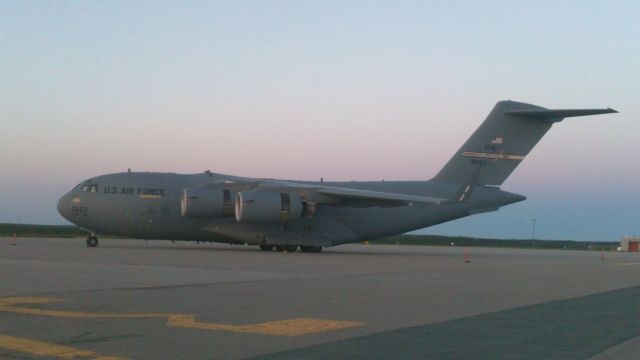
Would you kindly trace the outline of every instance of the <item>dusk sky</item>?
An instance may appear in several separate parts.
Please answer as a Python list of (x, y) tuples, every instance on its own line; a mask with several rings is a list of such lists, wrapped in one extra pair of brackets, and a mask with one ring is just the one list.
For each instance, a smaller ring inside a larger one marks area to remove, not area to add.
[(497, 101), (510, 99), (552, 108), (615, 108), (620, 114), (567, 119), (553, 127), (501, 188), (525, 195), (528, 199), (495, 212), (470, 217), (425, 229), (419, 233), (504, 238), (530, 238), (532, 219), (536, 218), (537, 239), (614, 240), (640, 232), (640, 1), (625, 1), (176, 1), (0, 1), (0, 222), (68, 224), (56, 211), (56, 200), (79, 182), (92, 176), (126, 170), (195, 173), (205, 170), (242, 176), (313, 180), (418, 180), (431, 178), (480, 124)]

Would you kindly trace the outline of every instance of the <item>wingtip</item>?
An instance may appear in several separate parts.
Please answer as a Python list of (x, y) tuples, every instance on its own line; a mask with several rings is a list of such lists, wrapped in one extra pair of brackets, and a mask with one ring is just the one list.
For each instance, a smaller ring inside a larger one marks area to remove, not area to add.
[(609, 113), (619, 113), (618, 111), (609, 107), (607, 109), (608, 114)]

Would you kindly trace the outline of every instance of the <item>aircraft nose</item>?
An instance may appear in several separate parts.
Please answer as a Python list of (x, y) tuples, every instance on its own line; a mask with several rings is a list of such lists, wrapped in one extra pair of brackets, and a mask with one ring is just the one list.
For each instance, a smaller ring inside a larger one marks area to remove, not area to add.
[(64, 217), (65, 219), (69, 219), (70, 209), (71, 203), (70, 198), (70, 194), (68, 193), (66, 194), (60, 198), (57, 204), (57, 209), (60, 215)]

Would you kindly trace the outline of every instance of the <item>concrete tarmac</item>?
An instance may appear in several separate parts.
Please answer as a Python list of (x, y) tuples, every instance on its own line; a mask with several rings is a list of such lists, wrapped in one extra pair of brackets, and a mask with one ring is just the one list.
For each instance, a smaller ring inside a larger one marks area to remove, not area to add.
[(102, 239), (98, 248), (87, 248), (82, 239), (18, 238), (15, 247), (8, 238), (0, 238), (0, 359), (26, 359), (229, 359), (259, 357), (271, 359), (316, 358), (416, 358), (627, 359), (640, 353), (640, 253), (606, 253), (603, 261), (599, 252), (470, 248), (471, 263), (464, 263), (463, 248), (453, 247), (347, 245), (325, 249), (321, 254), (261, 252), (256, 247), (138, 240)]

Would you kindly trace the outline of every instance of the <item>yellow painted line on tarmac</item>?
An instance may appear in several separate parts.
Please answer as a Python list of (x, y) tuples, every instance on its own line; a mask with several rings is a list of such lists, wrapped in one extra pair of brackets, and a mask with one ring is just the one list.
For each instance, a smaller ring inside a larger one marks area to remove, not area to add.
[(127, 358), (110, 356), (103, 356), (91, 351), (78, 349), (29, 339), (5, 335), (0, 335), (0, 347), (14, 352), (18, 352), (38, 356), (44, 356), (65, 359), (86, 358), (96, 360), (125, 360)]
[(25, 297), (0, 298), (0, 312), (7, 312), (30, 315), (64, 318), (167, 318), (166, 326), (216, 331), (222, 331), (281, 336), (296, 336), (342, 329), (361, 325), (360, 321), (356, 322), (308, 318), (299, 318), (243, 325), (201, 322), (196, 321), (195, 316), (191, 314), (147, 313), (132, 313), (128, 314), (118, 313), (99, 313), (53, 310), (14, 306), (20, 304), (41, 304), (61, 301), (60, 299), (52, 298)]
[(171, 326), (198, 329), (250, 333), (280, 336), (297, 336), (321, 332), (341, 329), (361, 325), (357, 322), (352, 322), (331, 320), (308, 318), (300, 318), (276, 321), (245, 325), (239, 325), (197, 322), (193, 315), (171, 315), (167, 321), (167, 325)]

